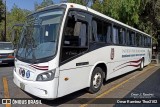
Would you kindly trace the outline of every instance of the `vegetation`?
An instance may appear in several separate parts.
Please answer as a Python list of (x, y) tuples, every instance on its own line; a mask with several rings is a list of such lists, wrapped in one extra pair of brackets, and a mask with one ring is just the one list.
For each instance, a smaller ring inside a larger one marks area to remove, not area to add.
[[(4, 5), (2, 1), (3, 0), (0, 0), (0, 28), (2, 26), (1, 23), (4, 19)], [(0, 40), (3, 39), (4, 35), (4, 32), (0, 30)]]
[(0, 0), (0, 22), (3, 20), (4, 16), (3, 17), (4, 6), (2, 0)]
[[(68, 2), (72, 2), (88, 6), (106, 15), (118, 20), (131, 26), (141, 30), (151, 35), (156, 38), (157, 35), (160, 35), (160, 0), (67, 0)], [(14, 5), (11, 11), (7, 11), (7, 39), (9, 42), (12, 29), (11, 31), (12, 26), (17, 23), (24, 23), (26, 16), (32, 11), (21, 9), (15, 5)], [(0, 34), (4, 29), (4, 23), (3, 19), (4, 15), (3, 16), (4, 8), (3, 10), (4, 6), (2, 0), (0, 0)], [(36, 1), (35, 4), (35, 10), (53, 4), (53, 0), (43, 0), (39, 5)], [(16, 31), (16, 35), (20, 36), (21, 28), (19, 27), (15, 27)], [(61, 0), (63, 1), (65, 0)], [(1, 40), (1, 36), (0, 38)]]
[[(17, 7), (17, 5), (14, 5), (12, 9), (10, 10), (12, 11), (7, 11), (7, 16), (6, 20), (7, 18), (6, 22), (7, 24), (6, 29), (7, 27), (6, 37), (7, 41), (11, 41), (11, 34), (13, 30), (13, 28), (12, 30), (13, 25), (21, 23), (24, 23), (26, 19), (26, 16), (30, 13), (32, 13), (28, 10), (20, 9), (21, 8)], [(14, 27), (16, 36), (17, 36), (16, 41), (18, 41), (21, 31), (22, 27)], [(0, 24), (0, 32), (4, 32), (4, 19)], [(0, 35), (0, 40), (2, 39), (2, 35)]]
[(39, 3), (35, 2), (35, 10), (48, 6), (54, 4), (52, 0), (43, 0), (42, 3), (38, 4)]
[[(156, 38), (157, 38), (158, 35), (160, 35), (160, 0), (89, 0), (90, 7), (104, 14), (120, 21), (131, 26), (143, 31), (151, 35)], [(80, 4), (85, 5), (87, 5), (82, 2), (83, 1), (85, 0), (69, 0), (67, 1), (76, 3)], [(155, 40), (154, 42), (156, 42)]]

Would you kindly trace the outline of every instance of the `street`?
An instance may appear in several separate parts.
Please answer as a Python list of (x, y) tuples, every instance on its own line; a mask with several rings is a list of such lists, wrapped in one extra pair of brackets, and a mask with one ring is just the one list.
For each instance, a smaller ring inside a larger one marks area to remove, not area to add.
[[(108, 82), (105, 82), (102, 88), (99, 92), (95, 94), (91, 94), (86, 91), (86, 89), (81, 90), (73, 93), (64, 97), (53, 100), (45, 100), (41, 99), (42, 103), (43, 104), (37, 105), (23, 105), (23, 107), (47, 107), (58, 106), (62, 107), (66, 106), (71, 107), (78, 107), (76, 106), (84, 107), (89, 106), (89, 107), (93, 106), (100, 107), (105, 106), (103, 107), (109, 106), (110, 107), (114, 106), (118, 107), (131, 106), (127, 104), (107, 104), (97, 104), (97, 99), (100, 98), (132, 98), (136, 96), (134, 95), (141, 94), (151, 94), (153, 98), (160, 98), (160, 90), (159, 85), (160, 77), (159, 79), (160, 73), (160, 66), (156, 65), (150, 64), (141, 71), (136, 70), (134, 71), (118, 77), (107, 81)], [(4, 97), (15, 98), (30, 98), (37, 99), (36, 97), (29, 94), (23, 91), (16, 86), (13, 82), (13, 75), (12, 71), (14, 67), (6, 64), (1, 64), (0, 67), (0, 98), (6, 98)], [(22, 107), (22, 105), (9, 105), (11, 106), (5, 105), (0, 105), (0, 107)], [(135, 106), (141, 106), (143, 105), (139, 104)], [(146, 104), (142, 106), (150, 106)], [(149, 105), (152, 106), (156, 106), (153, 104)]]

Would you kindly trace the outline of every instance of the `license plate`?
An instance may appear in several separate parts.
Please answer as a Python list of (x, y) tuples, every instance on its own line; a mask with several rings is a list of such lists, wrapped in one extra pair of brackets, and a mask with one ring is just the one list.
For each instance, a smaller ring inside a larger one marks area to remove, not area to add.
[(25, 88), (25, 84), (24, 83), (20, 83), (20, 87), (23, 91)]

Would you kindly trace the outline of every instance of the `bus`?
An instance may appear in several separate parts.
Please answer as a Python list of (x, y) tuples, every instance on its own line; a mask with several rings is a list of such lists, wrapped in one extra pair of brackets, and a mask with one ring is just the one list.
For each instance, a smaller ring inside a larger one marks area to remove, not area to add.
[(40, 98), (49, 99), (53, 99), (61, 97), (82, 89), (86, 88), (90, 93), (94, 93), (98, 92), (103, 84), (103, 82), (118, 76), (137, 69), (141, 70), (151, 62), (151, 56), (152, 52), (151, 48), (152, 40), (151, 36), (143, 32), (118, 21), (112, 18), (107, 16), (87, 7), (78, 4), (70, 3), (61, 3), (63, 4), (52, 5), (41, 9), (27, 16), (27, 19), (23, 27), (22, 33), (18, 44), (16, 53), (15, 58), (15, 67), (13, 71), (14, 78), (13, 80), (16, 85), (23, 90), (31, 94)]

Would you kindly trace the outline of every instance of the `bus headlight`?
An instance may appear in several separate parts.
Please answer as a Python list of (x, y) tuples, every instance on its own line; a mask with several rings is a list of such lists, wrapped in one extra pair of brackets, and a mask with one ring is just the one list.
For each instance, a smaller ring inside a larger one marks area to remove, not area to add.
[(54, 79), (55, 72), (55, 68), (54, 70), (52, 70), (42, 73), (38, 75), (36, 81), (49, 81)]

